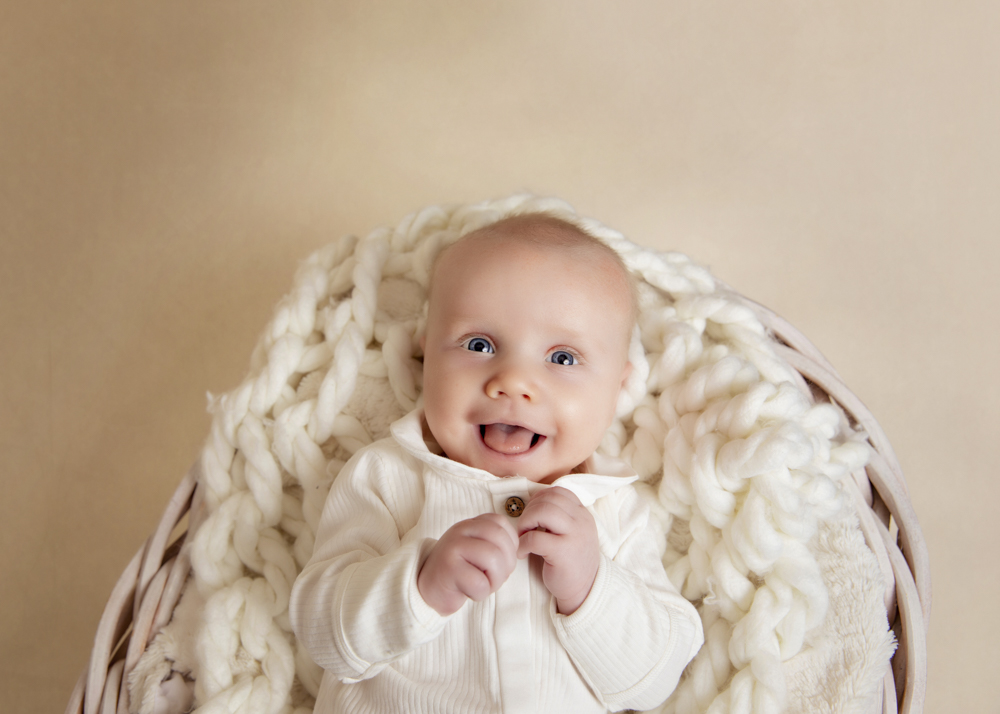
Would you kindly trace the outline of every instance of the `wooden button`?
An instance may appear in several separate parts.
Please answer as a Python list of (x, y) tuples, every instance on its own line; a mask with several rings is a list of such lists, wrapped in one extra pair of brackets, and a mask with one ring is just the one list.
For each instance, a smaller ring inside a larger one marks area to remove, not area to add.
[(524, 501), (520, 497), (512, 496), (505, 501), (505, 509), (508, 515), (515, 518), (520, 516), (524, 509), (525, 505)]

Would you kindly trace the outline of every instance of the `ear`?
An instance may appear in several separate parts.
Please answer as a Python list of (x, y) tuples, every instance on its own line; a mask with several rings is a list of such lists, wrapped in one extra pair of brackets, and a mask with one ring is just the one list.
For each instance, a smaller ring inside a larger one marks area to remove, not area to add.
[(421, 351), (421, 353), (425, 353), (426, 337), (426, 332), (420, 336), (419, 343)]
[(624, 388), (625, 384), (633, 369), (633, 364), (629, 361), (624, 366), (620, 384), (620, 388)]

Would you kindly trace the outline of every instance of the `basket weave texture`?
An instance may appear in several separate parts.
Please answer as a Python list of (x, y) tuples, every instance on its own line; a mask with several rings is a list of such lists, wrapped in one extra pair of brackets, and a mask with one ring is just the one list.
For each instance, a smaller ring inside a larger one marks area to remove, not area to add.
[[(926, 635), (930, 604), (930, 580), (926, 548), (897, 458), (878, 423), (813, 345), (786, 321), (687, 263), (684, 256), (655, 254), (628, 243), (620, 235), (593, 222), (582, 221), (562, 202), (518, 196), (503, 201), (449, 209), (431, 208), (407, 218), (393, 231), (377, 231), (359, 244), (352, 238), (327, 252), (324, 268), (331, 275), (348, 273), (347, 284), (333, 293), (353, 296), (342, 300), (358, 314), (358, 300), (375, 292), (363, 270), (363, 244), (384, 245), (376, 272), (392, 272), (392, 253), (403, 252), (413, 256), (407, 275), (426, 280), (427, 267), (438, 249), (461, 234), (511, 213), (543, 210), (577, 222), (621, 252), (628, 266), (643, 278), (646, 292), (671, 300), (684, 290), (661, 269), (665, 265), (688, 272), (685, 280), (701, 284), (697, 289), (712, 296), (730, 312), (736, 310), (760, 327), (767, 357), (758, 356), (752, 367), (788, 371), (787, 382), (814, 403), (834, 405), (846, 418), (848, 433), (862, 435), (871, 452), (866, 464), (839, 481), (839, 489), (853, 504), (866, 543), (874, 555), (886, 584), (884, 598), (887, 619), (900, 645), (885, 670), (880, 695), (872, 699), (871, 712), (920, 712), (923, 708), (926, 668)], [(67, 714), (129, 712), (128, 678), (153, 638), (169, 623), (185, 587), (192, 582), (191, 538), (218, 504), (205, 483), (202, 460), (184, 477), (157, 528), (132, 559), (113, 590), (97, 631), (91, 658), (67, 706)], [(375, 337), (369, 332), (365, 345), (399, 343), (404, 354), (410, 354), (419, 324)], [(415, 387), (389, 365), (389, 377), (402, 407), (412, 408)], [(341, 439), (351, 453), (360, 445), (356, 436), (332, 427), (337, 414), (328, 414), (330, 426), (323, 439)], [(636, 460), (642, 456), (634, 424), (621, 453)], [(646, 393), (642, 383), (631, 404), (624, 409), (630, 420), (642, 421), (633, 415)], [(646, 480), (656, 487), (665, 468), (645, 467)], [(688, 581), (684, 595), (699, 597), (696, 586)], [(643, 382), (650, 380), (650, 368), (638, 371)], [(376, 308), (371, 298), (365, 309), (371, 318)], [(340, 353), (331, 344), (330, 357), (335, 364)], [(335, 373), (336, 366), (320, 365), (327, 375)], [(337, 397), (339, 413), (347, 398), (342, 394)], [(669, 451), (660, 438), (659, 458)], [(692, 380), (692, 374), (675, 375), (675, 380)], [(672, 516), (691, 516), (681, 507)], [(685, 569), (675, 561), (674, 576)], [(337, 301), (330, 295), (331, 315)]]

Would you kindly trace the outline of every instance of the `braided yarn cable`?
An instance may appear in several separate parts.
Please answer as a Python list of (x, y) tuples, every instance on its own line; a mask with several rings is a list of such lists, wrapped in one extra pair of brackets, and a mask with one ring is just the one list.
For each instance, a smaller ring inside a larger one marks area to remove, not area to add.
[[(828, 593), (808, 544), (820, 523), (845, 509), (838, 481), (864, 464), (868, 451), (835, 406), (814, 403), (801, 377), (775, 354), (770, 337), (751, 311), (718, 287), (710, 273), (683, 255), (645, 250), (597, 222), (580, 217), (563, 201), (519, 195), (474, 205), (427, 208), (362, 239), (348, 236), (319, 250), (299, 267), (291, 293), (283, 299), (255, 350), (248, 378), (232, 392), (210, 400), (212, 427), (200, 461), (206, 517), (190, 541), (193, 578), (205, 608), (196, 643), (195, 694), (199, 714), (243, 711), (252, 714), (304, 714), (311, 710), (322, 674), (295, 641), (287, 614), (292, 581), (311, 555), (318, 522), (332, 480), (353, 452), (386, 434), (389, 421), (413, 408), (419, 397), (422, 369), (417, 358), (430, 270), (436, 253), (462, 235), (508, 215), (542, 211), (575, 223), (619, 252), (639, 284), (640, 318), (629, 353), (634, 369), (620, 396), (617, 414), (599, 449), (631, 461), (666, 535), (664, 563), (674, 584), (699, 608), (707, 641), (660, 712), (719, 712), (779, 714), (786, 698), (782, 662), (801, 651), (806, 633), (824, 620)], [(374, 406), (351, 402), (360, 385), (382, 385), (387, 402)]]

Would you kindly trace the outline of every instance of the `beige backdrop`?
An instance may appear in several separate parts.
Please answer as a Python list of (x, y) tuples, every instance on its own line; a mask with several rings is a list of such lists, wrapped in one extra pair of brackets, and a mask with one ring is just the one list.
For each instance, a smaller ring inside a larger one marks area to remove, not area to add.
[(997, 541), (998, 289), (994, 274), (1000, 255), (1000, 5), (990, 0), (721, 2), (701, 0), (611, 2), (277, 2), (260, 0), (139, 3), (128, 0), (8, 2), (0, 3), (0, 536), (0, 680), (5, 712), (60, 712), (88, 656), (90, 642), (113, 582), (147, 535), (206, 434), (205, 392), (225, 392), (242, 380), (252, 346), (301, 258), (343, 233), (365, 233), (426, 204), (495, 198), (522, 189), (557, 195), (645, 245), (686, 251), (736, 288), (775, 309), (812, 338), (881, 421), (899, 453), (930, 548), (935, 598), (929, 648), (928, 711), (995, 711), (1000, 697)]

